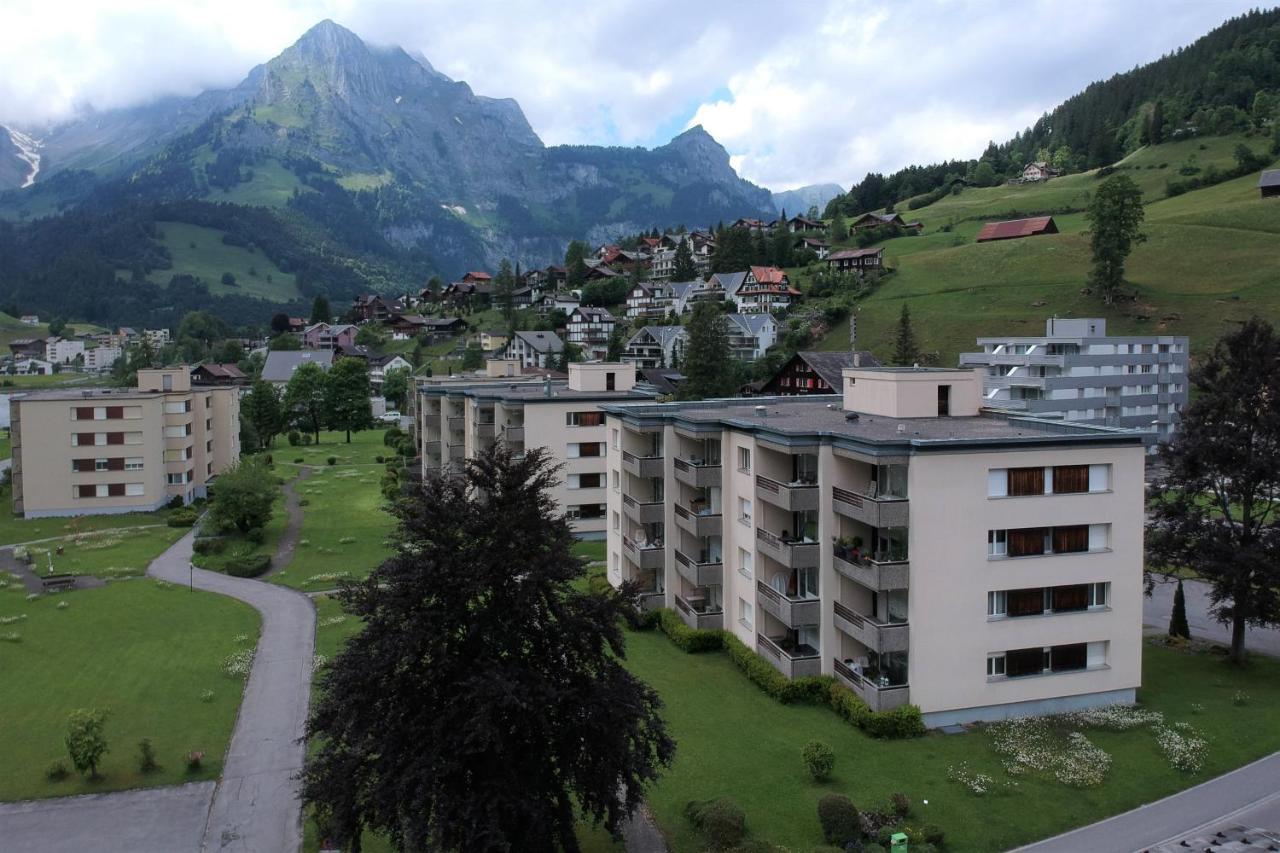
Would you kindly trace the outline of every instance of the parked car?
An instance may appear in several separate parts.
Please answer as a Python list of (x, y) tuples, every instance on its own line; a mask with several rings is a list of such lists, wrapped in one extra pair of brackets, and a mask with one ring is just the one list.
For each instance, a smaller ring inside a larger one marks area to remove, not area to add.
[(391, 410), (382, 414), (379, 418), (380, 422), (395, 424), (399, 424), (401, 420), (402, 416), (400, 412)]

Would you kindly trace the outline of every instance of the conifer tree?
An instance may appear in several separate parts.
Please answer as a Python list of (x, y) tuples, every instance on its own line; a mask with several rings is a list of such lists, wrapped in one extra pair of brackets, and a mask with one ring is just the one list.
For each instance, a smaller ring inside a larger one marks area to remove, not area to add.
[(674, 264), (672, 280), (676, 282), (686, 282), (694, 280), (697, 276), (697, 270), (693, 259), (689, 239), (680, 239), (675, 249)]
[(896, 366), (911, 366), (919, 362), (920, 350), (912, 326), (909, 310), (904, 301), (901, 312), (895, 337), (895, 341), (893, 361)]
[(712, 302), (702, 301), (695, 304), (688, 328), (688, 345), (683, 357), (685, 378), (677, 388), (678, 397), (683, 400), (691, 400), (729, 396), (734, 393), (736, 374), (729, 349), (727, 321), (719, 307)]
[(1169, 636), (1190, 639), (1190, 631), (1186, 611), (1183, 580), (1179, 579), (1174, 596), (1171, 619), (1168, 631)]

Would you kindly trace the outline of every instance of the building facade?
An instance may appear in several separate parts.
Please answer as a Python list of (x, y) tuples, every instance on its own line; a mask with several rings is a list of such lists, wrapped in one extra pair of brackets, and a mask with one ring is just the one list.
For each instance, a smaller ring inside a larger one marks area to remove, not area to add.
[(545, 448), (552, 462), (561, 466), (560, 481), (552, 495), (568, 517), (576, 535), (585, 539), (604, 539), (606, 520), (605, 418), (600, 406), (610, 403), (652, 401), (656, 393), (635, 388), (635, 371), (632, 365), (602, 362), (569, 364), (568, 381), (522, 374), (517, 361), (490, 361), (487, 377), (423, 382), (418, 389), (419, 438), (424, 475), (460, 470), (462, 463), (501, 442), (517, 454), (533, 448)]
[(16, 394), (11, 398), (13, 511), (27, 518), (149, 511), (161, 508), (176, 496), (186, 503), (206, 495), (209, 482), (239, 458), (239, 388), (192, 385), (190, 367), (138, 370), (138, 387), (130, 389), (53, 390)]
[(503, 358), (517, 360), (523, 367), (540, 368), (549, 368), (560, 358), (564, 348), (564, 343), (554, 331), (516, 331), (507, 344)]
[(1107, 336), (1104, 318), (1065, 319), (1050, 318), (1043, 337), (978, 338), (982, 352), (960, 354), (960, 365), (984, 369), (984, 402), (986, 406), (1017, 411), (1036, 417), (1141, 430), (1151, 451), (1174, 433), (1181, 412), (1188, 403), (1189, 338), (1177, 336)]
[(605, 308), (588, 306), (579, 306), (569, 315), (566, 330), (567, 342), (580, 346), (584, 359), (602, 359), (606, 356), (609, 341), (617, 322), (611, 313)]
[(1132, 432), (1030, 419), (981, 410), (982, 378), (977, 370), (847, 368), (838, 395), (608, 406), (608, 575), (611, 583), (640, 582), (645, 606), (671, 606), (690, 626), (730, 631), (788, 677), (830, 673), (879, 711), (915, 703), (931, 726), (1132, 701), (1141, 678), (1143, 456), (1140, 437)]

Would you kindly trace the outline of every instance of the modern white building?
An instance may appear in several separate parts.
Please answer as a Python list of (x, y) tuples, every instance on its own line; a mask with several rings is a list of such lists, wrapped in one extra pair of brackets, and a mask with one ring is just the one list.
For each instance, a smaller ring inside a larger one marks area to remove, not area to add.
[(983, 352), (962, 353), (960, 366), (981, 367), (984, 372), (984, 404), (1037, 417), (1142, 430), (1150, 451), (1172, 434), (1188, 401), (1189, 338), (1180, 336), (1107, 336), (1105, 318), (1061, 319), (1047, 319), (1045, 336), (987, 337), (976, 339)]
[(1133, 701), (1141, 680), (1144, 457), (1140, 433), (1018, 416), (981, 409), (983, 374), (975, 369), (845, 368), (839, 394), (656, 404), (606, 405), (608, 440), (608, 577), (615, 586), (629, 579), (642, 585), (644, 606), (670, 606), (692, 627), (728, 630), (788, 677), (830, 673), (879, 711), (915, 703), (932, 726)]
[(57, 364), (69, 364), (85, 354), (85, 346), (82, 340), (68, 339), (54, 336), (46, 339), (46, 345), (45, 360)]
[(769, 348), (776, 343), (778, 334), (778, 325), (770, 313), (756, 313), (754, 314), (731, 314), (726, 316), (730, 352), (733, 357), (745, 361), (753, 361), (763, 356)]
[(122, 350), (119, 346), (103, 345), (84, 350), (84, 366), (86, 370), (100, 372), (109, 370), (122, 355)]

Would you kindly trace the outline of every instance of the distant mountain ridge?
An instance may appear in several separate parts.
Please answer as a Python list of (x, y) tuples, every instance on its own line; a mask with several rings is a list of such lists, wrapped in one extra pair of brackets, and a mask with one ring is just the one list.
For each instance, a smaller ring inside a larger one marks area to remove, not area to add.
[(823, 211), (830, 200), (842, 194), (844, 190), (840, 185), (832, 183), (806, 185), (792, 190), (772, 192), (773, 207), (779, 212), (785, 211), (790, 215), (804, 214), (811, 208), (816, 208), (819, 212)]

